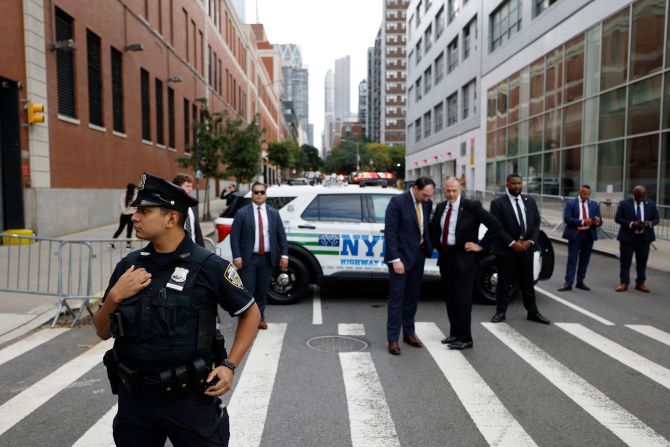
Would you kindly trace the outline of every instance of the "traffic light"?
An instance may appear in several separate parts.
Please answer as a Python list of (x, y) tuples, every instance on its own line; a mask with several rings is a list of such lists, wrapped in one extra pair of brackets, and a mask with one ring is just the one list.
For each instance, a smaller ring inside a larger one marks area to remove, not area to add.
[(45, 118), (43, 114), (44, 110), (44, 105), (38, 103), (28, 102), (26, 106), (27, 114), (27, 124), (43, 123)]

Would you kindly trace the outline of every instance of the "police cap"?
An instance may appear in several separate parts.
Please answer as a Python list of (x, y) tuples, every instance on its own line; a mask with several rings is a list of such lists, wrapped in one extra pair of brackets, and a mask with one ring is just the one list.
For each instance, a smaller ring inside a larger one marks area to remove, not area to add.
[(138, 185), (138, 190), (137, 197), (130, 205), (134, 207), (142, 207), (157, 206), (174, 209), (183, 212), (187, 212), (189, 208), (198, 204), (197, 200), (188, 195), (188, 193), (180, 187), (160, 177), (158, 177), (145, 172), (141, 176)]

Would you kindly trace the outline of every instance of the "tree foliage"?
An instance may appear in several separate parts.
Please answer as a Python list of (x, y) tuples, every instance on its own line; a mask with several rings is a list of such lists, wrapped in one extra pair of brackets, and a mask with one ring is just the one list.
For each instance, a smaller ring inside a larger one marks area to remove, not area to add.
[(249, 181), (260, 172), (260, 157), (261, 153), (260, 140), (263, 132), (259, 127), (255, 117), (250, 123), (244, 123), (244, 121), (238, 118), (225, 120), (225, 126), (221, 135), (221, 157), (220, 161), (226, 165), (224, 175), (235, 177), (239, 183), (245, 183)]
[(319, 154), (319, 150), (315, 147), (307, 144), (302, 144), (301, 149), (305, 156), (306, 165), (306, 169), (310, 171), (315, 171), (320, 170), (323, 164)]
[[(404, 147), (393, 147), (378, 143), (364, 143), (360, 141), (343, 140), (337, 146), (333, 148), (324, 161), (325, 168), (328, 172), (343, 173), (347, 174), (356, 170), (357, 154), (360, 159), (360, 171), (376, 171), (395, 172), (399, 174), (404, 173)], [(396, 165), (400, 163), (400, 168)]]

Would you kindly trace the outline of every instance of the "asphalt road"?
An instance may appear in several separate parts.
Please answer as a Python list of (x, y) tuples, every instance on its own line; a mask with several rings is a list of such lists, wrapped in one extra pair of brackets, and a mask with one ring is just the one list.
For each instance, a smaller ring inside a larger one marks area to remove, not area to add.
[[(613, 292), (618, 282), (618, 260), (594, 254), (586, 281), (593, 291), (556, 292), (563, 282), (566, 249), (558, 244), (554, 277), (537, 285), (564, 302), (538, 292), (538, 308), (554, 323), (549, 327), (526, 321), (521, 299), (511, 303), (505, 324), (489, 325), (493, 306), (475, 305), (472, 313), (474, 349), (461, 352), (449, 351), (437, 341), (449, 330), (444, 303), (439, 296), (423, 297), (416, 317), (418, 335), (428, 347), (420, 349), (403, 345), (400, 357), (387, 354), (385, 292), (380, 289), (359, 291), (346, 284), (336, 290), (315, 291), (320, 298), (322, 323), (316, 325), (313, 300), (289, 306), (268, 306), (269, 330), (261, 333), (236, 378), (236, 389), (223, 400), (229, 405), (234, 445), (291, 446), (461, 446), (510, 445), (573, 446), (668, 445), (670, 425), (670, 275), (649, 270), (647, 283), (653, 293)], [(115, 402), (98, 356), (83, 362), (81, 355), (101, 345), (90, 327), (70, 329), (24, 352), (19, 340), (0, 347), (0, 446), (110, 445), (111, 416)], [(323, 352), (308, 347), (310, 338), (354, 333), (347, 339), (313, 339), (325, 351), (352, 350), (360, 340), (368, 344), (361, 352)], [(232, 337), (234, 319), (223, 324), (228, 337)]]

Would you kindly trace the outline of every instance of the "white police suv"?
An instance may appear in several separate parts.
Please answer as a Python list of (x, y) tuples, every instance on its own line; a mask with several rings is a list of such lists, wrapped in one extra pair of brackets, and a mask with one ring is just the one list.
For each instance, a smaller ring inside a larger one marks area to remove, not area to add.
[[(388, 268), (383, 261), (384, 253), (384, 220), (386, 208), (391, 198), (403, 192), (393, 188), (349, 186), (336, 183), (328, 186), (291, 186), (285, 185), (267, 188), (267, 203), (278, 209), (284, 226), (289, 244), (289, 268), (284, 271), (277, 270), (273, 275), (268, 299), (275, 303), (292, 303), (298, 301), (307, 295), (309, 284), (314, 283), (327, 287), (343, 281), (362, 281), (367, 285), (374, 281), (386, 282), (388, 275)], [(495, 302), (495, 292), (497, 276), (493, 254), (478, 254), (479, 266), (474, 296), (485, 302)], [(553, 249), (550, 241), (543, 232), (540, 239), (541, 250), (535, 254), (535, 279), (549, 279), (553, 270)], [(215, 222), (218, 236), (217, 253), (224, 258), (232, 260), (229, 235), (233, 217), (217, 218)], [(424, 277), (426, 281), (439, 281), (440, 277), (437, 265), (437, 252), (426, 261)], [(251, 202), (248, 192), (240, 206)], [(481, 227), (480, 236), (487, 230)]]

